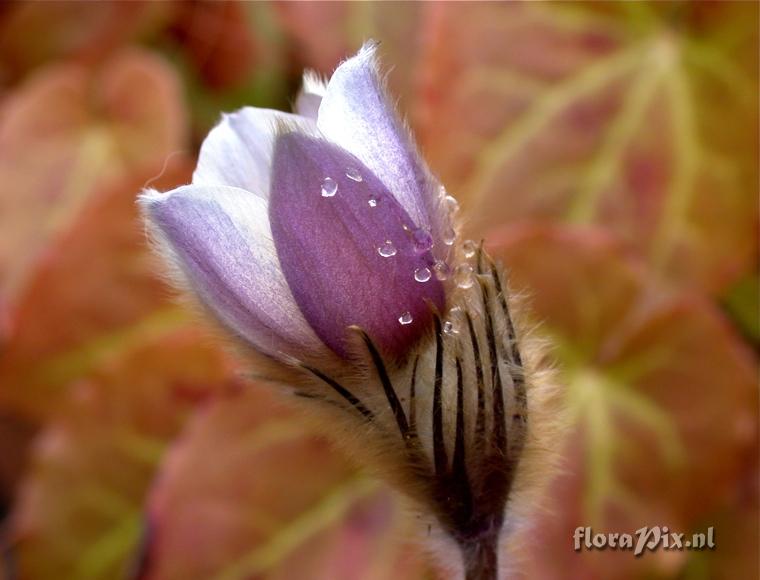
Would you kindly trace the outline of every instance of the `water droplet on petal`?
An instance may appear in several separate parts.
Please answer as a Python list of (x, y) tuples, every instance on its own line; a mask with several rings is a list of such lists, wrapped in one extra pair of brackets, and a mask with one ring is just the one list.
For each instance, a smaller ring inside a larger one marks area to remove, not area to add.
[(349, 168), (348, 168), (346, 172), (346, 176), (350, 179), (356, 182), (360, 182), (364, 181), (362, 176), (356, 168), (351, 167)]
[(448, 335), (453, 335), (458, 334), (458, 330), (454, 323), (451, 321), (446, 321), (443, 326), (443, 332)]
[(333, 197), (336, 193), (338, 188), (338, 184), (332, 178), (328, 177), (323, 180), (321, 188), (321, 193), (322, 197)]
[(399, 323), (402, 325), (407, 325), (412, 323), (413, 319), (413, 317), (409, 311), (405, 311), (398, 319)]
[(475, 254), (477, 250), (477, 244), (472, 240), (466, 240), (462, 245), (464, 256), (467, 258), (472, 258)]
[(469, 264), (461, 264), (456, 268), (454, 276), (457, 286), (464, 289), (470, 288), (474, 284), (473, 269)]
[(374, 196), (371, 196), (368, 201), (368, 205), (373, 208), (377, 206), (379, 202), (379, 199)]
[(447, 263), (441, 260), (439, 260), (434, 264), (433, 269), (438, 280), (443, 281), (448, 279), (450, 275), (450, 269)]
[(422, 228), (419, 228), (413, 231), (412, 236), (413, 241), (416, 251), (420, 253), (425, 252), (429, 250), (433, 247), (434, 241), (430, 233)]
[(453, 245), (456, 239), (456, 231), (452, 228), (450, 228), (444, 232), (443, 236), (443, 240), (445, 244), (450, 246)]
[(417, 282), (426, 282), (430, 280), (432, 276), (432, 273), (430, 269), (426, 267), (417, 268), (414, 273), (414, 277)]
[(445, 198), (446, 205), (448, 209), (449, 213), (453, 214), (459, 211), (460, 206), (457, 200), (452, 196), (446, 194)]
[(387, 240), (380, 246), (379, 246), (377, 250), (379, 255), (383, 257), (391, 257), (397, 254), (397, 250), (393, 244), (391, 240)]

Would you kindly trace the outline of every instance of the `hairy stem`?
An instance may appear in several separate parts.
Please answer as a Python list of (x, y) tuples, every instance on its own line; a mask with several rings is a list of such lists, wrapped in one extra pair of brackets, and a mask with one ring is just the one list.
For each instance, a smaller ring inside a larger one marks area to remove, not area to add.
[(462, 551), (464, 560), (465, 576), (465, 580), (498, 580), (498, 534), (490, 534), (475, 541), (462, 544)]

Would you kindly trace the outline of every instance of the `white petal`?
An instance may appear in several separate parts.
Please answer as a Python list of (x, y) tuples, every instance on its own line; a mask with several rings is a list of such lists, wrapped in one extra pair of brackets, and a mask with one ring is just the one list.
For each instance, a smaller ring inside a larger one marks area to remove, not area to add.
[(267, 109), (247, 107), (230, 114), (225, 114), (220, 122), (209, 134), (202, 145), (196, 170), (193, 175), (193, 185), (225, 185), (241, 188), (267, 198), (269, 194), (271, 158), (277, 124), (285, 123), (298, 125), (313, 132), (314, 122), (300, 116)]
[(321, 101), (325, 94), (327, 87), (327, 82), (313, 71), (305, 71), (303, 78), (303, 84), (296, 101), (295, 109), (298, 115), (312, 119), (316, 122)]
[(189, 185), (164, 194), (149, 190), (141, 195), (140, 202), (161, 251), (175, 268), (180, 283), (196, 294), (202, 303), (219, 318), (222, 323), (260, 351), (276, 357), (282, 352), (300, 358), (329, 351), (317, 337), (302, 315), (284, 278), (272, 239), (265, 199), (242, 189), (226, 186), (205, 186)]

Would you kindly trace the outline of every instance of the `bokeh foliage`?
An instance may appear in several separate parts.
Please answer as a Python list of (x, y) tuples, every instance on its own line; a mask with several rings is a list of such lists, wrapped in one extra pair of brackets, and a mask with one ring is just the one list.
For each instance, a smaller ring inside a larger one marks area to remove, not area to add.
[[(1, 578), (38, 579), (376, 579), (437, 577), (417, 547), (405, 540), (409, 525), (392, 493), (360, 473), (261, 385), (252, 384), (221, 343), (175, 301), (148, 249), (134, 203), (135, 193), (147, 185), (164, 190), (188, 181), (199, 144), (222, 111), (246, 105), (288, 109), (305, 66), (328, 73), (367, 38), (379, 39), (390, 82), (431, 166), (462, 204), (469, 236), (482, 239), (510, 270), (513, 286), (527, 292), (540, 332), (551, 338), (567, 403), (577, 423), (563, 448), (563, 468), (525, 543), (524, 567), (529, 578), (757, 578), (758, 574), (758, 255), (758, 5), (751, 2), (322, 3), (56, 3), (10, 3), (0, 8), (0, 483), (5, 516)], [(571, 531), (580, 524), (611, 532), (658, 525), (689, 533), (715, 525), (718, 548), (703, 552), (658, 552), (637, 559), (627, 552), (573, 552)]]

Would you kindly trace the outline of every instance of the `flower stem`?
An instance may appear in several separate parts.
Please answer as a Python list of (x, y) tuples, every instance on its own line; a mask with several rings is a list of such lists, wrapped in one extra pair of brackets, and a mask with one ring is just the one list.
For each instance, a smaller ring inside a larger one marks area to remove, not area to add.
[(465, 573), (465, 580), (498, 580), (498, 534), (484, 536), (475, 541), (468, 543), (462, 545)]

